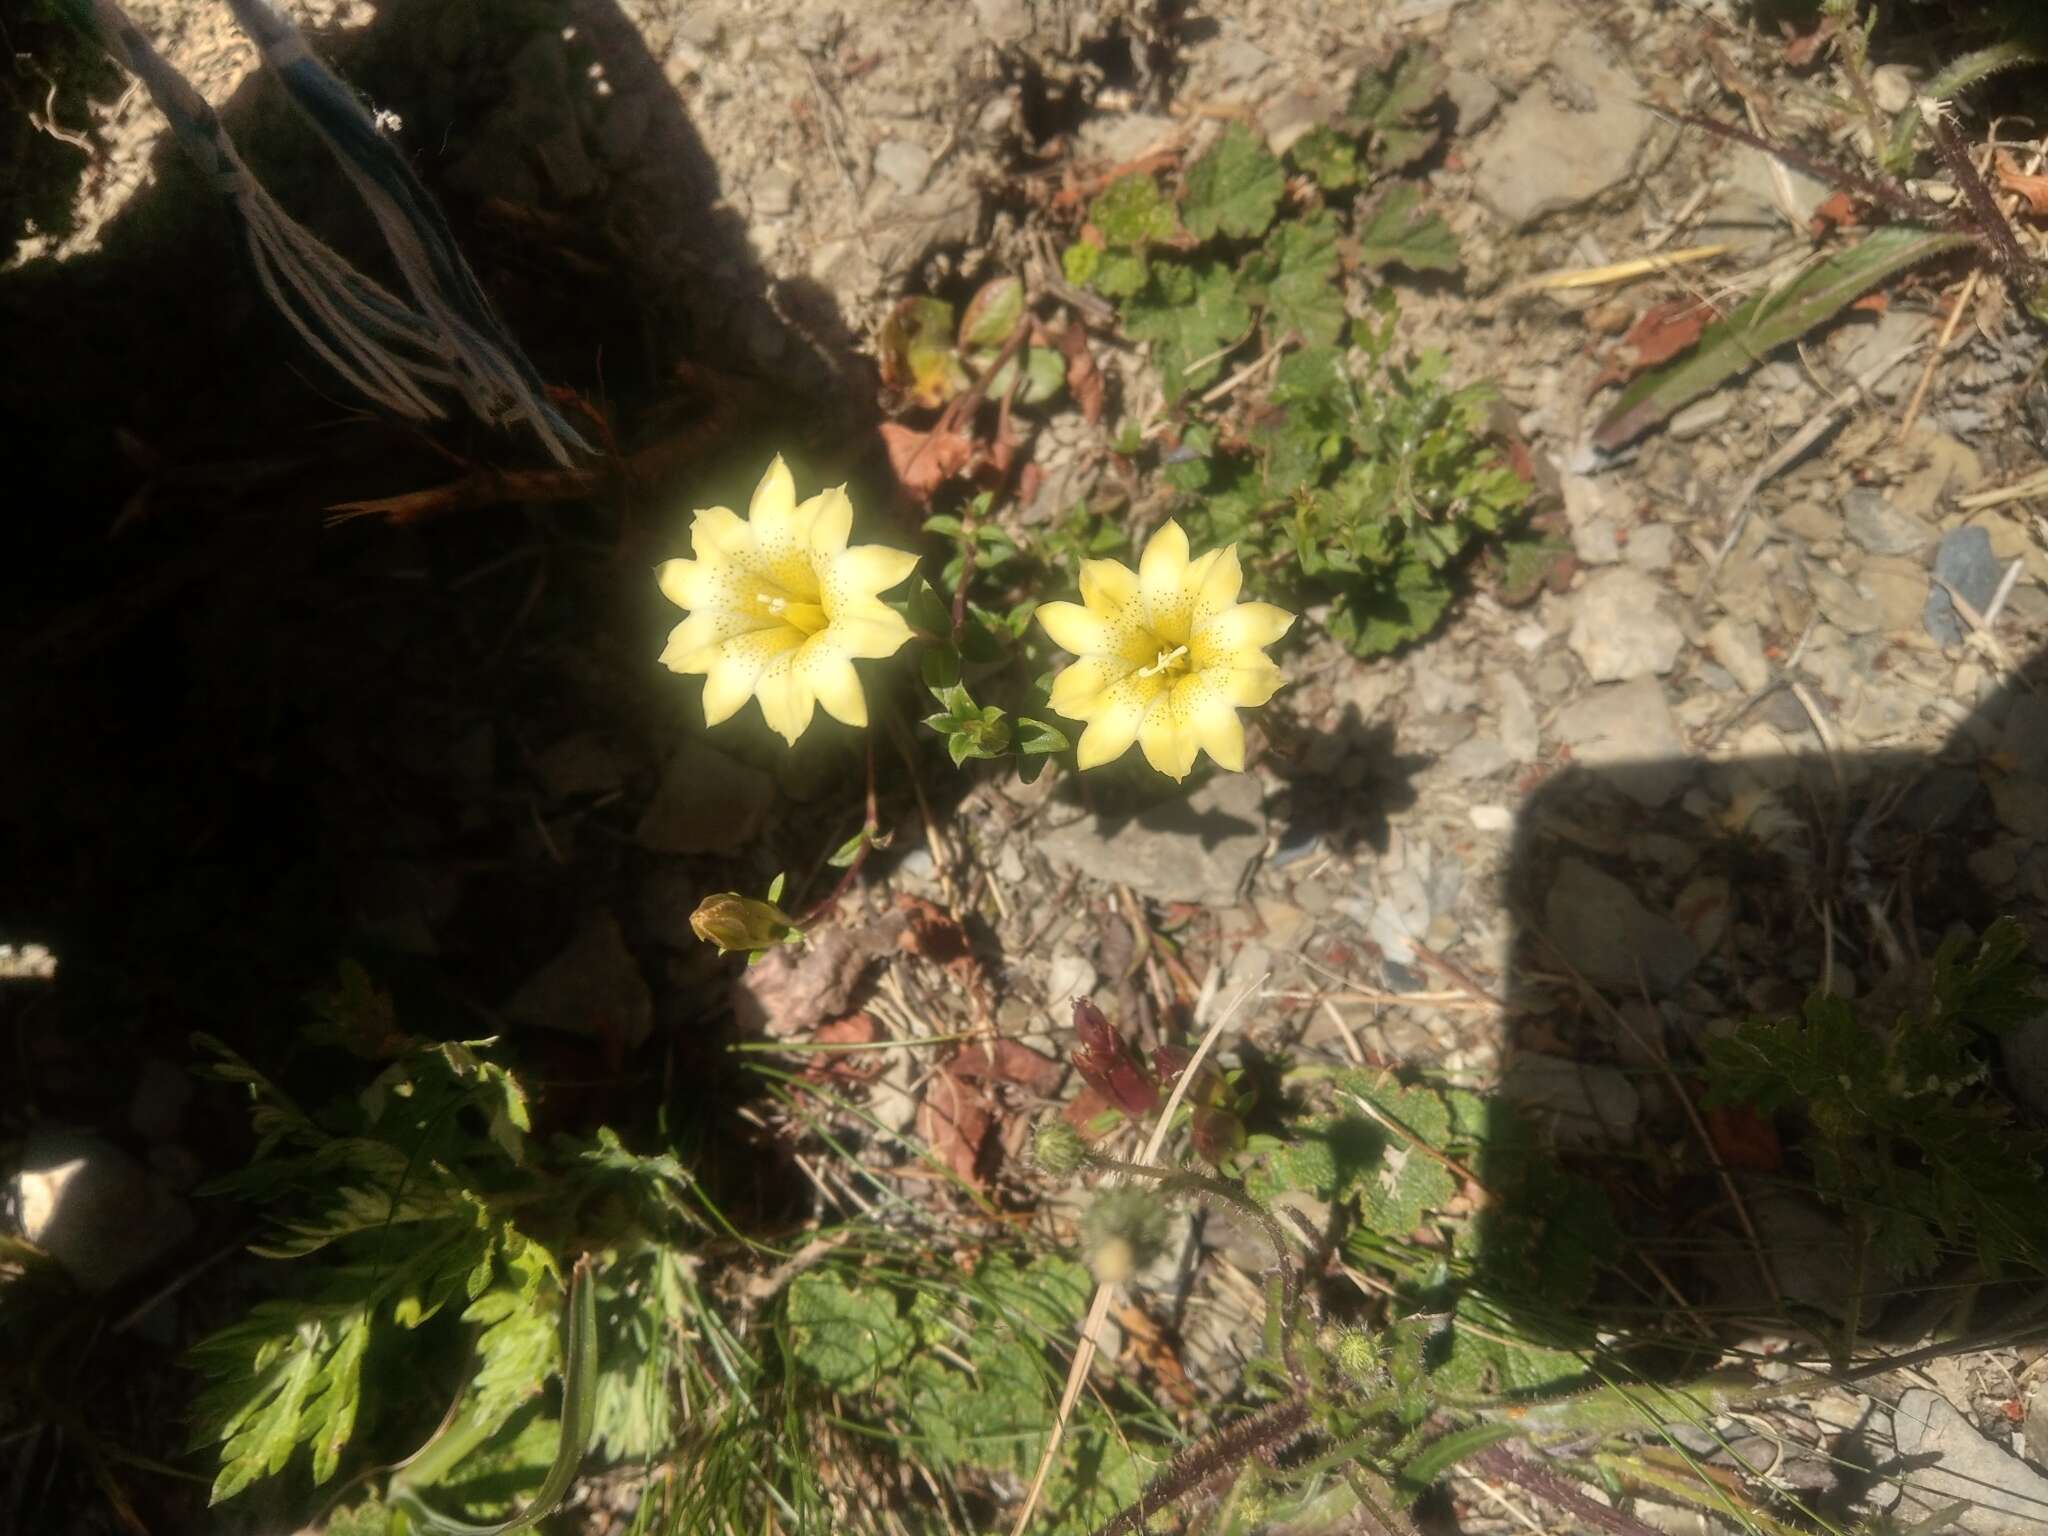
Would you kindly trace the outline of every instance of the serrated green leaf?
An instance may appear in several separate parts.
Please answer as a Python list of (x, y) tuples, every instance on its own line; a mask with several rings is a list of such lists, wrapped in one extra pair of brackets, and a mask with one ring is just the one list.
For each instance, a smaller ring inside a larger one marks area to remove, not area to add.
[(1318, 126), (1301, 137), (1288, 151), (1289, 157), (1298, 168), (1310, 176), (1326, 191), (1343, 191), (1357, 184), (1360, 178), (1357, 144), (1353, 139), (1327, 126)]
[(1267, 308), (1266, 333), (1269, 346), (1293, 336), (1311, 347), (1327, 346), (1340, 336), (1346, 320), (1339, 270), (1337, 221), (1325, 210), (1306, 218), (1283, 221), (1269, 235), (1260, 250), (1247, 257), (1243, 269), (1249, 294)]
[(830, 1390), (853, 1393), (869, 1391), (907, 1359), (915, 1343), (915, 1331), (900, 1314), (895, 1297), (881, 1285), (852, 1290), (834, 1273), (814, 1270), (791, 1282), (787, 1300), (791, 1347), (795, 1360)]
[(1094, 287), (1108, 298), (1125, 299), (1140, 293), (1146, 286), (1152, 270), (1147, 257), (1140, 252), (1112, 251), (1103, 256), (1094, 275)]
[(1400, 265), (1416, 271), (1456, 271), (1462, 262), (1455, 235), (1436, 214), (1417, 215), (1422, 192), (1413, 183), (1393, 183), (1361, 223), (1357, 235), (1359, 261), (1368, 266)]
[(1972, 244), (1974, 233), (1930, 230), (1897, 224), (1874, 231), (1855, 246), (1823, 260), (1781, 290), (1761, 293), (1706, 328), (1692, 350), (1668, 365), (1644, 374), (1630, 385), (1596, 429), (1593, 440), (1603, 451), (1618, 449), (1687, 404), (1767, 359), (1768, 355), (1840, 313), (1864, 293), (1903, 270)]
[(1286, 186), (1283, 168), (1254, 134), (1241, 124), (1232, 121), (1215, 144), (1188, 170), (1181, 209), (1183, 223), (1199, 241), (1218, 235), (1247, 238), (1259, 236), (1270, 223)]
[(1089, 208), (1088, 220), (1109, 247), (1131, 248), (1171, 240), (1178, 231), (1173, 209), (1163, 196), (1155, 180), (1149, 174), (1135, 173), (1120, 177), (1094, 199)]
[(1425, 155), (1438, 136), (1435, 127), (1421, 122), (1441, 92), (1445, 69), (1433, 53), (1418, 46), (1402, 49), (1384, 69), (1362, 73), (1354, 88), (1350, 111), (1371, 129), (1374, 164), (1382, 169), (1399, 170)]
[(1223, 357), (1248, 331), (1253, 315), (1230, 270), (1215, 262), (1190, 264), (1156, 263), (1152, 286), (1125, 309), (1125, 327), (1132, 339), (1151, 342), (1166, 399), (1176, 401), (1189, 390), (1208, 383), (1219, 374)]
[(474, 1400), (469, 1415), (485, 1434), (497, 1429), (556, 1372), (560, 1357), (557, 1324), (559, 1299), (523, 1296), (516, 1287), (497, 1287), (485, 1292), (462, 1313), (464, 1321), (484, 1325), (476, 1340), (477, 1366), (470, 1388)]
[(1084, 241), (1069, 244), (1063, 251), (1061, 260), (1062, 274), (1067, 282), (1077, 287), (1086, 287), (1093, 281), (1104, 255), (1103, 247)]

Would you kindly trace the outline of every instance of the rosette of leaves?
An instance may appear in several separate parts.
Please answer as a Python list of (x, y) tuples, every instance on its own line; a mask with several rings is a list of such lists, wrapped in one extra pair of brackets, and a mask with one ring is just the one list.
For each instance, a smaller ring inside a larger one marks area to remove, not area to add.
[[(1162, 476), (1181, 497), (1173, 510), (1197, 545), (1240, 544), (1251, 591), (1290, 608), (1327, 605), (1332, 636), (1362, 656), (1383, 653), (1429, 632), (1448, 610), (1464, 568), (1484, 542), (1513, 530), (1529, 491), (1491, 439), (1492, 394), (1484, 385), (1452, 383), (1444, 354), (1406, 355), (1397, 344), (1398, 317), (1392, 288), (1367, 284), (1375, 271), (1455, 272), (1461, 258), (1449, 227), (1422, 209), (1419, 186), (1393, 177), (1423, 160), (1441, 139), (1441, 66), (1412, 49), (1360, 78), (1347, 113), (1290, 148), (1301, 197), (1290, 197), (1287, 169), (1249, 130), (1233, 123), (1171, 190), (1147, 173), (1121, 177), (1092, 202), (1081, 239), (1064, 254), (1066, 276), (1117, 301), (1124, 334), (1148, 345), (1179, 439), (1162, 460)], [(1217, 388), (1242, 365), (1279, 352), (1270, 374), (1253, 370), (1241, 388)]]

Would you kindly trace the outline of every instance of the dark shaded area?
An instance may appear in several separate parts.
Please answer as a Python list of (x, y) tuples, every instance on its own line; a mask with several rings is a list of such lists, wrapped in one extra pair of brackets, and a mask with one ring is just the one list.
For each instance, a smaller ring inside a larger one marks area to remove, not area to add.
[[(697, 686), (653, 664), (675, 612), (655, 591), (650, 567), (683, 549), (690, 507), (744, 503), (771, 451), (789, 453), (804, 486), (852, 478), (866, 536), (903, 542), (871, 477), (872, 381), (826, 300), (799, 285), (772, 292), (680, 99), (632, 25), (605, 0), (390, 0), (362, 32), (314, 40), (348, 81), (404, 121), (403, 138), (495, 303), (544, 376), (599, 408), (620, 451), (680, 440), (674, 475), (579, 503), (498, 506), (405, 526), (332, 518), (336, 503), (435, 487), (473, 466), (530, 467), (538, 449), (452, 414), (433, 436), (367, 414), (322, 372), (251, 282), (216, 199), (167, 139), (155, 153), (152, 184), (113, 220), (94, 254), (0, 274), (0, 439), (16, 507), (0, 606), (0, 943), (47, 943), (61, 965), (55, 984), (0, 983), (0, 1157), (46, 1127), (94, 1126), (180, 1192), (247, 1159), (246, 1105), (217, 1083), (151, 1122), (144, 1079), (185, 1074), (194, 1030), (220, 1036), (313, 1104), (363, 1076), (362, 1064), (303, 1043), (306, 998), (352, 957), (395, 992), (401, 1027), (423, 1036), (503, 1036), (505, 1056), (536, 1092), (536, 1133), (611, 1124), (632, 1140), (665, 1118), (682, 1153), (741, 1220), (772, 1229), (789, 1206), (782, 1162), (746, 1144), (731, 1114), (741, 1095), (708, 1017), (723, 1008), (726, 967), (686, 927), (698, 896), (787, 870), (822, 891), (811, 862), (859, 822), (863, 792), (858, 742), (823, 720), (792, 755), (749, 717), (705, 741)], [(0, 1454), (0, 1521), (39, 1510), (52, 1531), (117, 1529), (95, 1445), (182, 1465), (191, 1379), (174, 1364), (184, 1345), (240, 1315), (279, 1275), (243, 1253), (249, 1217), (230, 1200), (196, 1199), (197, 1230), (160, 1264), (81, 1309), (0, 1392), (0, 1423), (28, 1428)], [(280, 203), (366, 273), (399, 286), (355, 195), (267, 77), (256, 75), (221, 110), (234, 141)], [(298, 1475), (254, 1491), (213, 1526), (202, 1482), (116, 1473), (140, 1520), (157, 1532), (280, 1522), (311, 1496)], [(419, 1390), (364, 1442), (425, 1438), (462, 1368), (459, 1328), (406, 1363)], [(623, 963), (521, 1004), (522, 988), (596, 929)], [(668, 779), (668, 822), (650, 830), (640, 816)]]

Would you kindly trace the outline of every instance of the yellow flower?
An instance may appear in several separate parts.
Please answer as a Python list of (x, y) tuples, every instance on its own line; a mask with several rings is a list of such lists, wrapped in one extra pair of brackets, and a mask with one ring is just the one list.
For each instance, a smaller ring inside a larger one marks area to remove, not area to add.
[(705, 675), (704, 706), (707, 724), (718, 725), (756, 696), (768, 726), (793, 745), (811, 721), (816, 703), (848, 726), (868, 724), (864, 693), (852, 659), (889, 657), (911, 636), (907, 623), (878, 596), (910, 575), (917, 557), (879, 545), (848, 546), (853, 509), (842, 485), (797, 504), (790, 470), (778, 454), (753, 494), (746, 520), (723, 506), (695, 511), (691, 537), (694, 558), (666, 560), (656, 571), (662, 593), (690, 613), (672, 632), (660, 660), (674, 672)]
[(1053, 680), (1049, 705), (1056, 713), (1087, 724), (1076, 751), (1082, 769), (1113, 761), (1137, 741), (1153, 768), (1180, 781), (1188, 774), (1200, 750), (1233, 772), (1243, 768), (1244, 740), (1236, 709), (1264, 705), (1284, 681), (1280, 670), (1261, 650), (1284, 636), (1294, 617), (1271, 603), (1237, 601), (1243, 579), (1235, 544), (1190, 561), (1185, 531), (1170, 520), (1147, 541), (1137, 573), (1111, 559), (1082, 562), (1079, 603), (1053, 602), (1038, 607), (1037, 618), (1055, 643), (1079, 657)]

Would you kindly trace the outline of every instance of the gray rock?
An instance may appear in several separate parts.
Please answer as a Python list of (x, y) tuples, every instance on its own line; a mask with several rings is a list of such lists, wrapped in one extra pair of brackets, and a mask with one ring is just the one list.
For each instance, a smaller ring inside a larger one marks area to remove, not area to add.
[(1654, 996), (1673, 993), (1699, 961), (1699, 950), (1678, 923), (1646, 909), (1626, 884), (1580, 859), (1562, 859), (1544, 902), (1545, 935), (1590, 981), (1631, 991), (1646, 983)]
[[(1809, 1198), (1786, 1190), (1769, 1189), (1750, 1193), (1750, 1213), (1785, 1300), (1810, 1307), (1842, 1320), (1848, 1318), (1851, 1307), (1848, 1278), (1859, 1273), (1857, 1246), (1837, 1216)], [(1872, 1315), (1893, 1281), (1874, 1264), (1866, 1266), (1864, 1317)], [(1738, 1284), (1761, 1286), (1752, 1257), (1736, 1258), (1731, 1252), (1727, 1262), (1741, 1265), (1731, 1276)]]
[(1654, 523), (1633, 528), (1624, 552), (1628, 564), (1646, 572), (1662, 572), (1670, 568), (1675, 558), (1678, 542), (1676, 530), (1668, 524)]
[(1844, 530), (1848, 538), (1871, 553), (1881, 555), (1907, 555), (1917, 552), (1933, 541), (1936, 532), (1920, 519), (1895, 507), (1883, 493), (1868, 487), (1849, 490), (1844, 499)]
[(1453, 749), (1443, 760), (1445, 769), (1457, 780), (1467, 782), (1492, 776), (1508, 767), (1514, 760), (1504, 745), (1496, 739), (1488, 736), (1474, 736)]
[(609, 912), (600, 911), (587, 918), (567, 946), (522, 985), (503, 1009), (508, 1018), (531, 1027), (554, 1029), (632, 1048), (642, 1043), (653, 1030), (653, 1000), (642, 973), (626, 945), (618, 923)]
[(1981, 614), (1995, 594), (2003, 571), (1994, 554), (1988, 530), (1981, 525), (1956, 528), (1943, 535), (1937, 549), (1933, 572), (1938, 579), (1927, 595), (1924, 623), (1928, 633), (1939, 645), (1960, 644), (1967, 630), (1943, 581)]
[(2002, 777), (1993, 780), (1989, 786), (1993, 807), (2001, 825), (2016, 835), (2036, 842), (2048, 840), (2048, 785), (2039, 780), (2013, 777)]
[(1763, 650), (1759, 628), (1755, 623), (1723, 616), (1708, 630), (1704, 638), (1708, 652), (1718, 664), (1726, 670), (1746, 693), (1757, 693), (1770, 682), (1771, 666)]
[(931, 170), (932, 156), (922, 144), (900, 139), (888, 139), (878, 145), (873, 156), (873, 173), (891, 183), (907, 196), (914, 196), (923, 190)]
[(1826, 568), (1813, 568), (1806, 573), (1809, 589), (1823, 615), (1841, 631), (1852, 636), (1878, 633), (1883, 628), (1883, 615), (1878, 603), (1848, 579)]
[(1562, 711), (1552, 724), (1555, 736), (1574, 749), (1574, 760), (1582, 766), (1607, 771), (1619, 789), (1643, 805), (1654, 808), (1670, 799), (1690, 777), (1693, 768), (1678, 733), (1661, 684), (1648, 677), (1621, 685), (1590, 690)]
[(1906, 1481), (1900, 1509), (1908, 1522), (1923, 1518), (1953, 1501), (1966, 1501), (1969, 1505), (1957, 1521), (1972, 1536), (2038, 1536), (2048, 1522), (2048, 1477), (1984, 1437), (1952, 1404), (1934, 1392), (1915, 1387), (1904, 1392), (1894, 1410), (1895, 1444), (1901, 1458), (1916, 1461), (1915, 1471)]
[(1526, 1052), (1516, 1054), (1501, 1083), (1502, 1093), (1530, 1114), (1537, 1126), (1549, 1132), (1560, 1146), (1577, 1147), (1625, 1145), (1632, 1137), (1641, 1108), (1641, 1097), (1628, 1077), (1615, 1067)]
[(790, 173), (777, 166), (770, 166), (756, 173), (749, 182), (748, 191), (754, 214), (759, 218), (770, 219), (786, 217), (794, 210), (797, 191), (797, 182)]
[(1662, 586), (1638, 570), (1625, 567), (1596, 572), (1573, 598), (1573, 619), (1567, 641), (1595, 682), (1623, 681), (1671, 671), (1686, 640), (1682, 628), (1661, 606)]
[(1508, 107), (1478, 150), (1474, 186), (1479, 196), (1510, 222), (1523, 224), (1581, 205), (1614, 187), (1630, 175), (1655, 119), (1639, 102), (1644, 92), (1638, 79), (1611, 61), (1595, 34), (1581, 30), (1562, 38), (1553, 51), (1550, 80), (1532, 87)]
[(1533, 704), (1527, 689), (1513, 673), (1504, 670), (1491, 674), (1489, 683), (1498, 711), (1497, 729), (1500, 742), (1516, 763), (1528, 763), (1536, 760), (1541, 752), (1540, 730)]
[(1050, 862), (1107, 883), (1124, 884), (1149, 897), (1226, 907), (1235, 905), (1245, 880), (1263, 848), (1267, 834), (1262, 791), (1256, 777), (1245, 774), (1219, 773), (1189, 794), (1149, 806), (1136, 815), (1121, 819), (1084, 815), (1052, 828), (1037, 843)]
[(1478, 132), (1490, 122), (1500, 107), (1502, 95), (1498, 87), (1486, 76), (1470, 69), (1453, 68), (1446, 74), (1443, 91), (1453, 109), (1453, 128), (1463, 137)]
[(109, 1142), (87, 1133), (38, 1131), (27, 1139), (15, 1185), (23, 1237), (47, 1251), (83, 1290), (96, 1294), (107, 1292), (151, 1267), (190, 1236), (195, 1225), (189, 1208), (140, 1162)]
[(1733, 413), (1737, 402), (1737, 391), (1731, 388), (1718, 391), (1687, 405), (1672, 415), (1667, 425), (1667, 433), (1675, 439), (1686, 440), (1702, 436), (1717, 427)]
[(1923, 617), (1930, 582), (1925, 568), (1918, 560), (1902, 556), (1874, 556), (1865, 562), (1857, 577), (1858, 586), (1875, 604), (1880, 620), (1880, 634), (1903, 635), (1911, 632)]
[(644, 848), (663, 853), (730, 852), (749, 842), (760, 831), (775, 800), (774, 785), (767, 775), (694, 738), (686, 740), (669, 758), (660, 786), (641, 819), (634, 837)]

